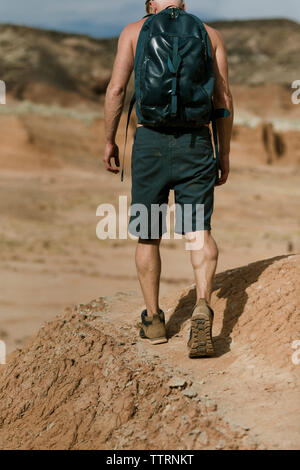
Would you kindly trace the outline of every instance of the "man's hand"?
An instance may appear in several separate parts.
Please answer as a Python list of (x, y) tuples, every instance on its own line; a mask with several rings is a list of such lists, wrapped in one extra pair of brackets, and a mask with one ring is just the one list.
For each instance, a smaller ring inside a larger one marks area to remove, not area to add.
[[(119, 168), (115, 168), (120, 166), (119, 157), (119, 149), (117, 145), (115, 144), (110, 143), (106, 143), (105, 148), (103, 161), (108, 172), (109, 171), (116, 174), (119, 173)], [(114, 158), (116, 167), (112, 166), (111, 161)]]
[(220, 156), (219, 159), (219, 167), (221, 171), (221, 175), (219, 179), (218, 183), (216, 183), (216, 186), (219, 186), (225, 184), (228, 178), (230, 170), (229, 155), (225, 155), (227, 156)]

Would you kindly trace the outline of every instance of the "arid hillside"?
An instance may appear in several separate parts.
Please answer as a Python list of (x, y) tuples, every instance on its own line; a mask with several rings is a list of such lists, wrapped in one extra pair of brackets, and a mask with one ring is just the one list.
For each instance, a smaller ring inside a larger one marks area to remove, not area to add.
[(272, 19), (268, 20), (229, 21), (212, 23), (211, 25), (221, 31), (224, 37), (229, 57), (230, 73), (231, 82), (236, 85), (244, 85), (281, 84), (285, 86), (290, 87), (291, 82), (300, 76), (300, 66), (298, 58), (298, 53), (300, 41), (300, 24), (286, 19)]
[(0, 65), (0, 78), (6, 82), (8, 94), (19, 100), (28, 100), (45, 104), (58, 103), (62, 105), (75, 106), (82, 101), (91, 103), (97, 102), (104, 93), (110, 77), (113, 58), (115, 53), (116, 39), (106, 39), (98, 40), (87, 36), (75, 35), (22, 26), (1, 24), (0, 29), (0, 48), (1, 52)]
[[(101, 102), (110, 76), (118, 39), (97, 39), (87, 36), (44, 30), (30, 27), (2, 24), (0, 28), (0, 78), (6, 81), (9, 93), (18, 99), (27, 99), (36, 102), (75, 105), (81, 100), (91, 102)], [(283, 18), (274, 20), (238, 21), (219, 22), (211, 24), (223, 32), (229, 56), (231, 85), (254, 86), (266, 84), (277, 84), (289, 88), (292, 81), (300, 77), (300, 65), (298, 55), (300, 39), (300, 24)]]
[(190, 327), (189, 318), (195, 299), (195, 290), (192, 286), (161, 301), (166, 314), (169, 343), (155, 346), (138, 338), (138, 320), (142, 305), (139, 298), (131, 292), (102, 297), (87, 304), (81, 304), (67, 310), (42, 327), (23, 349), (11, 354), (7, 366), (0, 366), (0, 449), (271, 449), (300, 449), (299, 409), (299, 367), (293, 346), (294, 341), (300, 338), (299, 293), (299, 256), (290, 255), (268, 259), (218, 274), (215, 280), (212, 304), (215, 311), (213, 335), (216, 358), (188, 359), (186, 344)]
[[(118, 210), (119, 195), (126, 196), (130, 204), (130, 157), (133, 133), (136, 122), (133, 116), (127, 149), (126, 176), (122, 185), (119, 177), (106, 172), (102, 162), (104, 143), (103, 101), (105, 89), (109, 79), (117, 40), (105, 40), (10, 25), (0, 25), (0, 78), (6, 81), (8, 93), (7, 104), (0, 106), (0, 250), (1, 258), (0, 281), (0, 341), (5, 341), (8, 353), (26, 345), (32, 334), (66, 307), (104, 296), (113, 296), (118, 292), (132, 291), (139, 311), (142, 305), (134, 260), (135, 240), (99, 240), (95, 234), (99, 220), (96, 213), (98, 205), (110, 203)], [(300, 106), (292, 105), (289, 81), (298, 77), (298, 63), (294, 62), (294, 48), (298, 41), (299, 25), (285, 20), (272, 21), (221, 23), (217, 25), (223, 32), (227, 43), (235, 108), (235, 122), (231, 150), (231, 173), (226, 185), (216, 188), (212, 228), (220, 252), (217, 274), (258, 260), (300, 252), (300, 186)], [(161, 295), (171, 297), (193, 282), (193, 273), (183, 239), (162, 241), (163, 268), (161, 282)], [(122, 153), (126, 118), (124, 113), (116, 140)], [(286, 64), (280, 70), (279, 63), (290, 59), (293, 75)], [(282, 47), (278, 47), (278, 37), (285, 39)], [(259, 59), (258, 50), (264, 50), (264, 58)], [(264, 80), (252, 79), (263, 73)], [(248, 60), (252, 63), (245, 77)], [(270, 80), (271, 69), (276, 80)]]
[[(161, 306), (166, 314), (169, 343), (155, 347), (139, 339), (137, 322), (144, 306), (135, 268), (135, 240), (111, 239), (99, 240), (95, 234), (100, 215), (96, 212), (100, 204), (112, 204), (119, 215), (119, 196), (126, 196), (130, 204), (130, 156), (136, 116), (132, 118), (126, 157), (125, 181), (105, 171), (103, 163), (104, 135), (103, 103), (105, 90), (110, 78), (117, 41), (4, 24), (0, 25), (0, 78), (7, 84), (7, 105), (0, 105), (0, 256), (0, 341), (5, 342), (8, 358), (7, 364), (0, 367), (0, 449), (299, 449), (299, 353), (296, 349), (300, 336), (299, 312), (300, 192), (300, 107), (291, 102), (291, 82), (300, 78), (299, 60), (300, 24), (283, 20), (223, 22), (214, 24), (224, 35), (229, 55), (231, 83), (235, 106), (235, 120), (231, 149), (231, 171), (227, 184), (216, 188), (212, 232), (219, 248), (219, 259), (212, 300), (215, 316), (213, 335), (216, 358), (192, 360), (187, 357), (186, 344), (189, 333), (189, 315), (195, 299), (192, 269), (184, 240), (162, 240)], [(118, 148), (123, 151), (126, 116), (124, 112), (117, 135)], [(130, 82), (127, 100), (133, 92)]]

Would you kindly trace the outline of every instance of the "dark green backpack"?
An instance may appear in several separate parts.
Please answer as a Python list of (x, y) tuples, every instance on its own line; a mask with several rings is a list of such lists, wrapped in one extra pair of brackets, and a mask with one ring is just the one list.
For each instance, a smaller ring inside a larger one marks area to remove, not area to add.
[(172, 127), (189, 127), (213, 122), (216, 151), (217, 155), (217, 143), (215, 117), (224, 117), (230, 113), (226, 110), (218, 110), (218, 116), (214, 112), (212, 100), (214, 85), (214, 68), (209, 38), (205, 27), (199, 18), (179, 8), (168, 7), (158, 13), (148, 16), (141, 29), (137, 45), (134, 67), (135, 77), (135, 94), (130, 104), (127, 127), (133, 106), (136, 100), (136, 112), (139, 123), (147, 126)]
[(136, 111), (139, 123), (146, 125), (158, 126), (191, 126), (191, 124), (202, 124), (210, 122), (211, 110), (211, 101), (214, 85), (214, 73), (210, 45), (206, 30), (200, 19), (178, 8), (167, 8), (149, 17), (144, 23), (140, 33), (136, 51), (134, 68), (135, 74)]

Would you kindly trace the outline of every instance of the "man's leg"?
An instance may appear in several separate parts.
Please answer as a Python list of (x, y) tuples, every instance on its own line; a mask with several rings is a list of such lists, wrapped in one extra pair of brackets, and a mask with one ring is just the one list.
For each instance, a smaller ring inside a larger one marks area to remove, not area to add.
[(218, 257), (218, 249), (216, 243), (208, 229), (202, 232), (196, 232), (187, 234), (189, 240), (194, 241), (193, 246), (194, 250), (191, 250), (191, 260), (195, 276), (197, 296), (196, 303), (192, 313), (190, 336), (188, 341), (189, 355), (192, 358), (197, 357), (210, 356), (214, 355), (214, 350), (212, 338), (213, 311), (210, 306), (213, 279), (216, 269)]
[[(213, 279), (215, 274), (218, 258), (218, 250), (217, 245), (209, 230), (204, 230), (204, 241), (201, 235), (196, 232), (187, 234), (189, 241), (194, 243), (194, 247), (195, 249), (191, 250), (191, 262), (193, 267), (195, 278), (197, 297), (196, 303), (198, 303), (201, 298), (206, 300), (209, 305), (211, 300)], [(197, 248), (197, 243), (199, 244), (199, 248)], [(203, 247), (202, 244), (202, 239), (203, 241)]]
[(138, 276), (145, 302), (147, 311), (147, 316), (151, 318), (152, 317), (159, 312), (159, 288), (161, 269), (161, 261), (159, 248), (161, 239), (145, 240), (139, 239), (136, 251), (136, 264)]

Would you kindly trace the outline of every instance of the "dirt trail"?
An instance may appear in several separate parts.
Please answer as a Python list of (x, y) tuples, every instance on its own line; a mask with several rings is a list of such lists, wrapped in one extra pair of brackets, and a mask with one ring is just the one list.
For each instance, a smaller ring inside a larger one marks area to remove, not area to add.
[(213, 332), (216, 358), (190, 360), (187, 356), (186, 344), (189, 328), (189, 313), (193, 305), (195, 294), (193, 286), (175, 296), (163, 299), (162, 306), (166, 312), (169, 343), (155, 347), (137, 338), (137, 321), (142, 305), (134, 293), (119, 293), (111, 297), (105, 297), (67, 310), (40, 329), (25, 348), (12, 354), (7, 365), (0, 368), (0, 449), (31, 449), (152, 449), (156, 448), (173, 449), (257, 449), (300, 448), (299, 393), (299, 367), (292, 360), (292, 342), (300, 338), (300, 324), (296, 301), (299, 297), (299, 254), (260, 261), (216, 276), (212, 303), (216, 318)]

